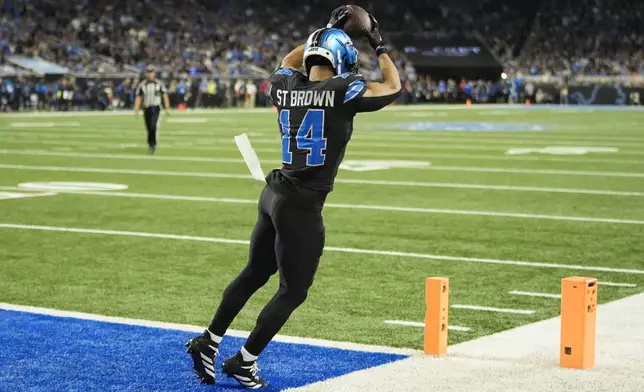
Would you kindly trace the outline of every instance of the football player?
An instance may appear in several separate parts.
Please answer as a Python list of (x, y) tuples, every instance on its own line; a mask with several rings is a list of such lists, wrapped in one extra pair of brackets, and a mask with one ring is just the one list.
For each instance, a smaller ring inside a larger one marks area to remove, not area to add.
[[(271, 77), (271, 97), (278, 110), (278, 125), (281, 135), (283, 167), (269, 173), (266, 179), (267, 184), (259, 199), (259, 216), (252, 234), (248, 264), (224, 291), (222, 300), (210, 325), (204, 334), (189, 341), (187, 346), (199, 378), (205, 384), (215, 383), (215, 365), (219, 345), (228, 327), (252, 295), (267, 282), (272, 275), (279, 272), (280, 285), (278, 290), (259, 315), (255, 328), (239, 352), (223, 362), (222, 371), (229, 377), (234, 377), (243, 387), (257, 389), (269, 385), (258, 375), (257, 360), (259, 355), (287, 321), (292, 312), (305, 301), (316, 272), (325, 242), (325, 228), (323, 224), (322, 211), (328, 193), (332, 191), (335, 178), (353, 130), (353, 120), (356, 113), (380, 110), (395, 101), (400, 94), (401, 84), (397, 69), (388, 55), (375, 19), (371, 15), (372, 29), (362, 31), (378, 57), (378, 63), (383, 76), (382, 83), (366, 82), (358, 72), (358, 54), (348, 34), (335, 27), (320, 29), (311, 34), (306, 43), (289, 53)], [(347, 17), (346, 12), (335, 12), (330, 25), (340, 27)], [(307, 74), (298, 71), (303, 65)]]

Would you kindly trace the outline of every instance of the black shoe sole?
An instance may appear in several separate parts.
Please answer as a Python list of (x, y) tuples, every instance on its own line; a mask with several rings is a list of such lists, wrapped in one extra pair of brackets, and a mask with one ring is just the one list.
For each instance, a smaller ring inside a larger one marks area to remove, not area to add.
[(186, 352), (190, 355), (193, 362), (193, 368), (197, 375), (197, 377), (200, 383), (210, 385), (215, 385), (215, 377), (214, 377), (207, 373), (203, 365), (201, 356), (199, 351), (193, 348), (193, 341), (191, 340), (184, 345), (187, 349)]

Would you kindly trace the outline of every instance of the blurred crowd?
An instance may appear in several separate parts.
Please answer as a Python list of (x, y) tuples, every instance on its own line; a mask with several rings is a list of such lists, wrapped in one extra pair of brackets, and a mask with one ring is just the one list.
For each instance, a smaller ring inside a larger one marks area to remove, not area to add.
[(644, 0), (567, 0), (565, 1), (545, 1), (537, 17), (538, 27), (534, 34), (534, 42), (523, 59), (515, 63), (527, 73), (535, 75), (550, 74), (619, 75), (644, 74)]
[[(55, 81), (49, 81), (43, 78), (39, 79), (19, 77), (14, 79), (0, 79), (0, 111), (25, 110), (58, 110), (62, 111), (85, 110), (131, 109), (134, 103), (135, 91), (140, 81), (136, 78), (117, 78), (113, 79), (97, 78), (65, 78)], [(268, 80), (240, 79), (190, 78), (182, 79), (171, 79), (167, 86), (172, 107), (182, 109), (229, 107), (245, 108), (264, 107), (271, 105), (269, 94), (269, 84)]]
[[(233, 91), (239, 80), (253, 78), (255, 87), (261, 91), (262, 81), (288, 51), (305, 40), (309, 33), (325, 24), (332, 9), (345, 2), (338, 0), (312, 0), (305, 2), (290, 0), (239, 0), (233, 1), (205, 0), (6, 0), (0, 7), (0, 67), (9, 67), (4, 58), (12, 54), (36, 56), (67, 67), (75, 74), (128, 72), (135, 75), (149, 65), (155, 65), (170, 88), (182, 90), (189, 80), (199, 80), (198, 84), (215, 84), (225, 99), (225, 90)], [(629, 75), (644, 72), (644, 2), (640, 0), (546, 0), (520, 3), (510, 0), (453, 0), (447, 3), (436, 0), (418, 0), (411, 2), (354, 1), (379, 17), (382, 30), (387, 33), (402, 31), (447, 36), (472, 32), (497, 56), (508, 72), (530, 75)], [(476, 93), (475, 99), (485, 100), (506, 95), (503, 81), (434, 81), (408, 61), (404, 54), (393, 48), (392, 53), (412, 101), (449, 96), (456, 85), (463, 95), (467, 90)], [(370, 78), (378, 78), (377, 62), (366, 43), (358, 39), (356, 45), (361, 52), (360, 57), (363, 73)]]

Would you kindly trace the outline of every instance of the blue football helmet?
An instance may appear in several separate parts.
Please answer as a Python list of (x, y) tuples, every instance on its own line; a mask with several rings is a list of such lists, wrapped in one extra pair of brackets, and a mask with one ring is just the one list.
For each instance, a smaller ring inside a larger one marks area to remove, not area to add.
[(358, 58), (358, 52), (355, 48), (351, 39), (344, 31), (334, 28), (323, 28), (316, 31), (310, 35), (306, 43), (303, 57), (305, 66), (308, 74), (313, 65), (320, 65), (324, 64), (328, 61), (335, 71), (336, 75), (343, 74), (349, 72), (357, 72), (359, 67)]

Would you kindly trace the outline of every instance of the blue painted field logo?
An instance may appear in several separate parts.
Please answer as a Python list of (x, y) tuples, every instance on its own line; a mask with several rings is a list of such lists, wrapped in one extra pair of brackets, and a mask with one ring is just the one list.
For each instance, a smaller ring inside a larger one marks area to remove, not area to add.
[(585, 155), (589, 153), (615, 153), (619, 151), (619, 148), (607, 147), (545, 147), (543, 148), (512, 148), (507, 151), (505, 155), (522, 155), (534, 153), (554, 155)]
[(440, 131), (463, 132), (536, 132), (544, 131), (547, 128), (543, 125), (526, 123), (501, 123), (479, 122), (405, 122), (387, 126), (391, 129), (401, 129), (411, 131)]

